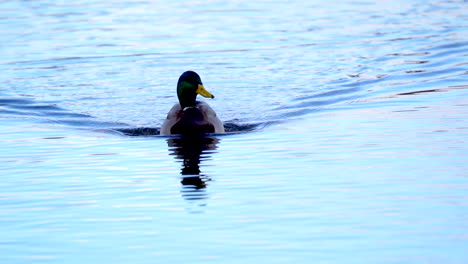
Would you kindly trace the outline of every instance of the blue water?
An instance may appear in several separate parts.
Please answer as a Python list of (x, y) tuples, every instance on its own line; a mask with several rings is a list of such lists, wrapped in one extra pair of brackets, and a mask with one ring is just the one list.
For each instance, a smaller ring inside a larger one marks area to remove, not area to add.
[[(135, 2), (105, 1), (3, 1), (0, 6), (0, 263), (468, 263), (468, 4), (464, 1), (343, 1), (337, 2), (305, 1), (171, 1), (142, 1)], [(205, 87), (217, 97), (208, 101), (230, 132), (193, 141), (157, 135), (167, 112), (176, 101), (175, 87), (180, 74), (188, 69), (199, 72)]]

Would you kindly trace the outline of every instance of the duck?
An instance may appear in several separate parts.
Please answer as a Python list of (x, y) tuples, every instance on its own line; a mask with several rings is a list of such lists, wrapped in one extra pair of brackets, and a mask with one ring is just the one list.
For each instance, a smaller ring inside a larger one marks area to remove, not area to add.
[(197, 95), (200, 95), (206, 98), (214, 99), (214, 95), (207, 91), (204, 86), (199, 75), (193, 71), (185, 71), (179, 78), (177, 85), (177, 92), (178, 102), (170, 110), (160, 129), (160, 135), (166, 136), (167, 135), (179, 134), (184, 135), (202, 135), (208, 133), (224, 133), (225, 131), (223, 124), (214, 111), (206, 102), (196, 100)]

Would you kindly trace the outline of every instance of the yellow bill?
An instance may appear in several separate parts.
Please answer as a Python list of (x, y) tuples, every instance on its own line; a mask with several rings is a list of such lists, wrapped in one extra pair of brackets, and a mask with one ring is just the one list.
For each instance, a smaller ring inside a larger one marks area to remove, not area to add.
[(202, 84), (198, 84), (198, 89), (196, 91), (197, 94), (199, 94), (204, 97), (209, 98), (214, 98), (214, 97), (211, 93), (206, 90)]

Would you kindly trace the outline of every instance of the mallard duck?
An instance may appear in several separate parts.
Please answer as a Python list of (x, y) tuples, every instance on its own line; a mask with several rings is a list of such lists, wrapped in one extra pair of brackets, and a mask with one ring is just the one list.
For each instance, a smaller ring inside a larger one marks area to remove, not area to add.
[(214, 96), (204, 88), (200, 77), (196, 72), (190, 71), (186, 71), (179, 78), (177, 86), (177, 94), (179, 102), (174, 105), (167, 114), (167, 118), (163, 123), (160, 133), (161, 135), (180, 134), (188, 135), (210, 133), (221, 133), (225, 132), (223, 124), (217, 116), (215, 112), (207, 103), (200, 101), (195, 101), (198, 94), (207, 98), (214, 98)]

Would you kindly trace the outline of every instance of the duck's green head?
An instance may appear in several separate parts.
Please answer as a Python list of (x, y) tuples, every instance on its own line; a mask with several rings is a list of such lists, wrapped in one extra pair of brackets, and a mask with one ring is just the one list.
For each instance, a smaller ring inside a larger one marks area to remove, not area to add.
[(196, 102), (196, 96), (199, 94), (207, 98), (215, 98), (212, 94), (205, 89), (203, 85), (199, 75), (192, 71), (185, 71), (180, 77), (178, 81), (177, 88), (177, 93), (180, 104), (182, 108), (195, 106)]

